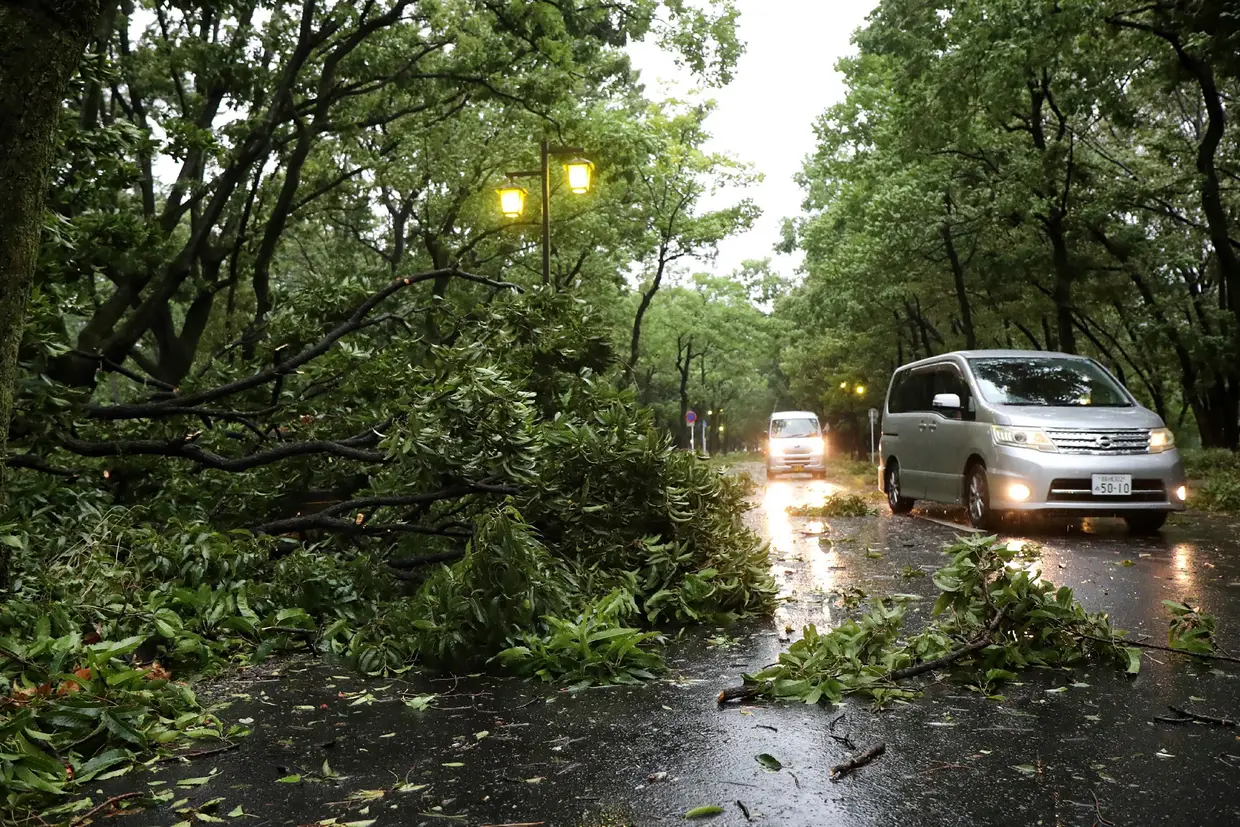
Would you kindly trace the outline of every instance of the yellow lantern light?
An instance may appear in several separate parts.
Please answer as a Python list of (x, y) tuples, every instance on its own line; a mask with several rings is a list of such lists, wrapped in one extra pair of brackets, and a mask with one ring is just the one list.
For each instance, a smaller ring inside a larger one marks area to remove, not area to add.
[(847, 387), (847, 382), (841, 382), (840, 387), (842, 389), (846, 389)]
[(497, 190), (500, 200), (501, 211), (506, 218), (513, 219), (518, 218), (523, 214), (527, 192), (524, 188), (510, 184)]
[(594, 166), (589, 160), (578, 158), (567, 163), (563, 166), (567, 172), (569, 187), (574, 194), (584, 194), (591, 189)]
[(865, 386), (861, 385), (858, 385), (855, 390), (858, 395), (864, 395), (865, 391)]

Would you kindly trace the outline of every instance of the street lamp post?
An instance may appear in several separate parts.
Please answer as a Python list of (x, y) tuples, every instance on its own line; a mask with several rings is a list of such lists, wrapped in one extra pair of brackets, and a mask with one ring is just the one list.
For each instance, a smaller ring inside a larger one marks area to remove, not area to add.
[[(552, 156), (572, 156), (572, 160), (565, 164), (570, 189), (576, 194), (583, 194), (591, 188), (593, 174), (593, 163), (584, 158), (585, 150), (573, 147), (551, 145), (547, 139), (540, 141), (540, 169), (535, 171), (519, 171), (506, 173), (510, 181), (520, 178), (540, 178), (542, 209), (542, 279), (544, 284), (550, 284), (550, 160)], [(512, 183), (498, 190), (504, 215), (509, 218), (519, 217), (524, 210), (525, 190)]]

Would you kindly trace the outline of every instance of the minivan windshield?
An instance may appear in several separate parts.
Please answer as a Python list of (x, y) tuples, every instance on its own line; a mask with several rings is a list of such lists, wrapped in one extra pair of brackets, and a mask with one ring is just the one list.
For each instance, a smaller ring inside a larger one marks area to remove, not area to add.
[(983, 397), (990, 403), (1021, 406), (1072, 407), (1131, 407), (1133, 403), (1123, 389), (1096, 364), (1088, 360), (1054, 357), (971, 358), (969, 362)]
[(771, 438), (803, 438), (819, 436), (819, 422), (815, 419), (797, 418), (795, 419), (775, 419), (771, 421), (770, 434)]

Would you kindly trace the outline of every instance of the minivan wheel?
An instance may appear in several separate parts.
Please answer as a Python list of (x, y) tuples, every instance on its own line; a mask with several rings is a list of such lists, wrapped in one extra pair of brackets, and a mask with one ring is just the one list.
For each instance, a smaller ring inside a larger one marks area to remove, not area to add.
[(1157, 533), (1165, 524), (1168, 518), (1168, 512), (1162, 511), (1144, 511), (1124, 517), (1130, 532), (1137, 534), (1150, 534)]
[(901, 496), (899, 468), (897, 464), (891, 462), (886, 469), (886, 490), (889, 506), (892, 512), (898, 514), (908, 513), (914, 506), (914, 500)]
[(974, 465), (969, 472), (966, 487), (966, 505), (970, 523), (973, 527), (985, 530), (992, 530), (997, 522), (997, 515), (991, 510), (989, 493), (988, 478), (985, 467), (981, 465)]

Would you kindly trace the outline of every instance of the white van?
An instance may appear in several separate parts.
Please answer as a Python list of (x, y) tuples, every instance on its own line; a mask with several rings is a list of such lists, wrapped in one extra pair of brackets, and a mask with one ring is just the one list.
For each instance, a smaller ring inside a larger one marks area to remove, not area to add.
[(780, 411), (772, 414), (769, 422), (766, 466), (768, 479), (783, 473), (798, 473), (807, 472), (815, 476), (825, 476), (825, 458), (827, 451), (827, 442), (816, 414), (804, 411)]

